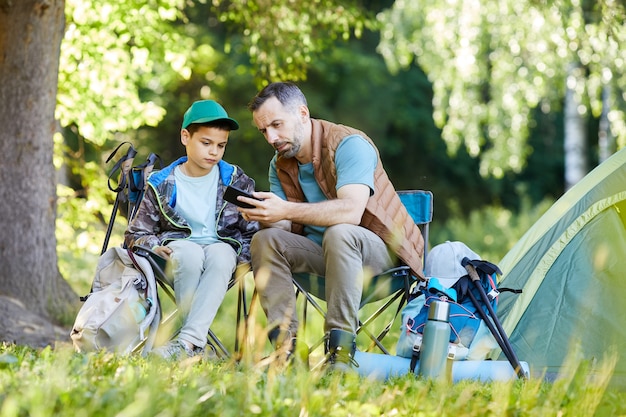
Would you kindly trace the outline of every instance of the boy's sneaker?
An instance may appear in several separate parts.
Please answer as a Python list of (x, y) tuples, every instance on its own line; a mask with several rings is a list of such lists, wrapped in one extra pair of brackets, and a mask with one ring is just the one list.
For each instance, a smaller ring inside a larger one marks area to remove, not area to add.
[[(194, 346), (193, 348), (189, 348), (185, 342), (179, 339), (175, 339), (162, 346), (152, 350), (152, 353), (164, 359), (174, 361), (188, 358), (197, 357), (204, 359), (210, 359), (212, 355), (211, 354), (205, 355), (205, 348)], [(215, 353), (212, 346), (210, 346), (211, 352)]]

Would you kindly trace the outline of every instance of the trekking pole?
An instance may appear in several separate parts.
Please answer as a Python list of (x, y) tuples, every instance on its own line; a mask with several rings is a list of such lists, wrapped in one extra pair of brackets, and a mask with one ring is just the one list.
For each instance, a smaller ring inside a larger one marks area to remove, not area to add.
[[(101, 255), (105, 253), (107, 249), (114, 221), (119, 205), (119, 203), (125, 201), (124, 191), (127, 187), (128, 183), (128, 175), (131, 169), (134, 158), (136, 156), (137, 152), (129, 142), (123, 142), (115, 149), (107, 159), (106, 164), (110, 161), (121, 147), (126, 144), (130, 145), (125, 155), (120, 158), (116, 163), (109, 174), (108, 183), (109, 189), (114, 192), (116, 192), (116, 197), (107, 229), (101, 253)], [(120, 176), (117, 187), (111, 187), (111, 179), (118, 170), (120, 170)]]
[(515, 370), (516, 374), (518, 372), (515, 364), (516, 360), (512, 355), (511, 357), (512, 350), (509, 350), (502, 337), (494, 326), (493, 322), (490, 320), (488, 315), (483, 310), (481, 305), (472, 292), (468, 291), (467, 295), (468, 295), (473, 304), (476, 308), (479, 315), (486, 325), (496, 341), (503, 352), (505, 356)]
[[(493, 320), (493, 324), (491, 322), (482, 309), (472, 293), (468, 291), (469, 295), (483, 319), (496, 339), (513, 368), (520, 379), (527, 379), (520, 362), (512, 348), (509, 340), (497, 317), (489, 299), (480, 281), (480, 278), (474, 266), (470, 262), (469, 258), (465, 257), (461, 263), (468, 273), (472, 282), (478, 290), (482, 300), (488, 310), (489, 314)], [(492, 327), (494, 323), (498, 331)]]

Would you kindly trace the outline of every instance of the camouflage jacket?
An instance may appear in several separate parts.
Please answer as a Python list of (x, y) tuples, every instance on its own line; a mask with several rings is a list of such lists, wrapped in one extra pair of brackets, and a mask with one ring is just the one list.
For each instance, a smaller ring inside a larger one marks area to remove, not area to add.
[[(150, 248), (161, 245), (173, 240), (190, 238), (191, 229), (187, 221), (175, 210), (176, 204), (176, 184), (174, 174), (174, 167), (187, 161), (187, 157), (182, 157), (165, 168), (150, 175), (146, 192), (140, 204), (136, 215), (130, 222), (125, 234), (125, 242), (128, 247), (138, 245)], [(238, 261), (244, 263), (250, 261), (250, 242), (253, 235), (259, 228), (258, 222), (246, 222), (234, 205), (223, 200), (223, 194), (227, 185), (231, 185), (249, 192), (254, 191), (255, 185), (254, 180), (246, 175), (241, 168), (221, 160), (217, 166), (219, 170), (219, 174), (216, 207), (216, 231), (219, 239), (231, 245), (238, 254)]]

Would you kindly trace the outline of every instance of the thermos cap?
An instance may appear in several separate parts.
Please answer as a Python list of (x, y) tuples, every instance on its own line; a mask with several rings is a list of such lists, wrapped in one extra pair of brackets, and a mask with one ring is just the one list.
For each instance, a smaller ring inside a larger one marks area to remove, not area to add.
[(435, 300), (430, 303), (428, 318), (429, 320), (433, 320), (447, 322), (449, 321), (450, 306), (448, 302), (440, 301)]

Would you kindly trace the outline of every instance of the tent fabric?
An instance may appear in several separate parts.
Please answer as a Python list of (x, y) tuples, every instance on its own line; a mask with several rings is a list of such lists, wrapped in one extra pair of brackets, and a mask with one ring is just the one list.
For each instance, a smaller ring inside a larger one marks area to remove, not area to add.
[[(527, 232), (498, 264), (504, 273), (499, 286), (523, 289), (523, 293), (517, 295), (501, 294), (498, 308), (498, 315), (519, 359), (528, 362), (534, 375), (556, 376), (566, 370), (569, 363), (576, 365), (579, 359), (587, 359), (593, 362), (601, 361), (613, 349), (619, 354), (626, 341), (626, 276), (626, 149), (622, 149), (595, 169), (559, 199)], [(613, 382), (626, 385), (626, 358), (618, 357)], [(497, 357), (501, 353), (495, 350), (491, 356)], [(575, 351), (577, 356), (568, 360)]]

